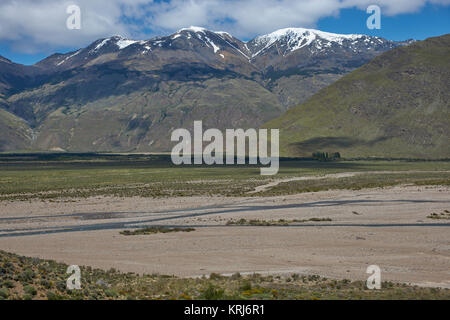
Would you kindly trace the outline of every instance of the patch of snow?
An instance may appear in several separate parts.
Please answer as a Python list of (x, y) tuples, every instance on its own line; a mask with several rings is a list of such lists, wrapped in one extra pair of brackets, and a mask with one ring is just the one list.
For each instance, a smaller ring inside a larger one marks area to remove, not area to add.
[(213, 47), (214, 53), (217, 53), (220, 49), (212, 40), (205, 36), (207, 42)]
[(178, 31), (177, 33), (180, 33), (182, 31), (191, 31), (195, 33), (206, 33), (204, 32), (208, 30), (207, 29), (200, 27), (192, 26), (188, 28), (183, 28)]
[(121, 50), (133, 44), (140, 42), (140, 41), (131, 40), (125, 39), (121, 39), (117, 41), (116, 44), (119, 48)]
[(142, 41), (132, 40), (126, 39), (120, 36), (115, 36), (105, 39), (98, 44), (94, 49), (89, 52), (93, 53), (97, 51), (104, 46), (109, 42), (113, 40), (115, 43), (119, 48), (119, 50), (121, 50), (133, 44), (138, 43), (142, 44), (142, 45), (146, 43), (146, 41), (140, 40)]
[(222, 36), (230, 36), (228, 37), (232, 38), (232, 35), (230, 33), (223, 31), (216, 31), (215, 33)]
[(145, 45), (147, 46), (144, 46), (145, 51), (144, 49), (141, 54), (145, 54), (150, 51), (152, 51), (150, 46), (149, 45)]
[(112, 39), (110, 38), (106, 38), (108, 39), (105, 39), (94, 48), (93, 51), (94, 52), (98, 50), (102, 47), (108, 42)]
[[(232, 44), (226, 39), (221, 35), (219, 35), (222, 39), (224, 41), (230, 46), (234, 49), (240, 53), (249, 60), (250, 60), (250, 57), (244, 53), (238, 48)], [(246, 46), (246, 47), (249, 52), (247, 45)]]
[(77, 51), (73, 54), (67, 57), (63, 60), (61, 62), (57, 63), (57, 67), (58, 66), (64, 63), (69, 59), (79, 54), (82, 50), (81, 49)]

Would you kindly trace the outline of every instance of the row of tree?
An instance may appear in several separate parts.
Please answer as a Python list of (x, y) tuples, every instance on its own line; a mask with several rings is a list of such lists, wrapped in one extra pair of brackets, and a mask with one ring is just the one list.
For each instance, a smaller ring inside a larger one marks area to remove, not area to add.
[(342, 157), (341, 156), (339, 152), (330, 153), (326, 152), (316, 152), (312, 154), (312, 156), (313, 158), (318, 160), (321, 161), (333, 161), (338, 160)]

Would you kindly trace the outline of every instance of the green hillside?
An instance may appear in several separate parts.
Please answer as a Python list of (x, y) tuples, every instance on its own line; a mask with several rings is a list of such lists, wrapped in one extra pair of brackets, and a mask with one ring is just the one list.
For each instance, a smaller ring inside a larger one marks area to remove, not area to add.
[(420, 158), (450, 158), (449, 140), (450, 136), (450, 34), (442, 36), (428, 39), (406, 47), (397, 48), (382, 55), (319, 92), (303, 104), (289, 110), (280, 117), (267, 123), (264, 128), (280, 128), (281, 153), (286, 156), (310, 156), (312, 152), (320, 151), (327, 152), (340, 152), (343, 157), (397, 157)]
[(26, 121), (23, 120), (9, 112), (5, 110), (1, 107), (2, 101), (0, 97), (0, 133), (1, 131), (0, 140), (0, 152), (7, 151), (13, 151), (29, 149), (32, 137), (32, 132)]

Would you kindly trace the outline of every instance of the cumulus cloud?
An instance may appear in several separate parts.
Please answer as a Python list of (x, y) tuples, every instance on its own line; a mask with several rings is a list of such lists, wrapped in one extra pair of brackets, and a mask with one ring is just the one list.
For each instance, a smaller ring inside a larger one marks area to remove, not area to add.
[[(13, 49), (28, 53), (39, 51), (44, 51), (48, 48), (57, 47), (74, 47), (83, 45), (90, 41), (116, 34), (127, 36), (135, 29), (135, 20), (139, 15), (139, 7), (145, 7), (153, 2), (146, 0), (82, 0), (72, 1), (50, 0), (1, 0), (0, 5), (0, 41), (8, 43)], [(69, 30), (66, 26), (66, 21), (69, 16), (66, 12), (67, 6), (75, 4), (81, 8), (81, 30)]]
[(376, 4), (380, 6), (384, 15), (393, 15), (416, 12), (428, 3), (450, 5), (450, 0), (248, 0), (244, 1), (236, 0), (173, 0), (169, 3), (159, 3), (151, 8), (152, 16), (146, 21), (156, 29), (174, 30), (187, 25), (198, 25), (213, 29), (225, 29), (238, 36), (247, 37), (272, 31), (280, 28), (292, 26), (314, 27), (319, 19), (329, 16), (336, 16), (341, 9), (352, 8), (358, 8), (365, 11), (369, 5)]
[[(384, 15), (393, 15), (416, 12), (428, 3), (450, 5), (450, 0), (277, 0), (158, 0), (75, 0), (71, 1), (51, 0), (1, 0), (0, 5), (0, 41), (5, 42), (17, 50), (25, 52), (40, 51), (57, 47), (76, 47), (84, 45), (99, 38), (119, 34), (126, 36), (145, 38), (155, 35), (169, 33), (186, 26), (197, 25), (216, 30), (227, 31), (239, 37), (248, 38), (258, 34), (270, 32), (279, 28), (291, 26), (314, 27), (320, 18), (338, 15), (341, 9), (356, 7), (364, 11), (370, 4), (379, 4)], [(67, 30), (66, 25), (67, 14), (66, 7), (75, 3), (81, 8), (82, 30)]]

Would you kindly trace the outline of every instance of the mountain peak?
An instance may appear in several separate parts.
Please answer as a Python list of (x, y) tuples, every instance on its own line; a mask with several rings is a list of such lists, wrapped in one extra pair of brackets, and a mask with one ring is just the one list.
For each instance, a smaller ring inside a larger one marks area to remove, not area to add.
[(230, 33), (223, 31), (215, 31), (209, 30), (205, 28), (196, 26), (189, 26), (191, 27), (179, 29), (175, 34), (175, 35), (180, 33), (184, 31), (196, 33), (204, 33), (202, 34), (209, 33), (213, 33), (217, 35), (223, 36), (227, 36), (231, 38), (233, 38), (233, 37)]
[(285, 36), (293, 35), (298, 36), (311, 36), (320, 37), (327, 40), (332, 41), (336, 41), (340, 39), (355, 39), (359, 38), (364, 37), (364, 35), (356, 34), (339, 34), (321, 31), (320, 30), (303, 28), (295, 28), (291, 27), (289, 28), (285, 28), (277, 30), (269, 34), (258, 37), (259, 38), (266, 37), (275, 38), (279, 38)]
[(375, 46), (389, 41), (378, 37), (374, 37), (358, 34), (339, 34), (321, 31), (320, 30), (301, 28), (283, 28), (266, 35), (259, 36), (248, 43), (253, 53), (253, 57), (257, 56), (270, 48), (274, 45), (276, 45), (278, 49), (286, 53), (292, 52), (315, 43), (315, 49), (319, 51), (336, 45), (343, 46), (344, 42), (348, 42), (348, 47), (354, 49), (352, 47), (362, 40), (367, 47), (371, 45)]

